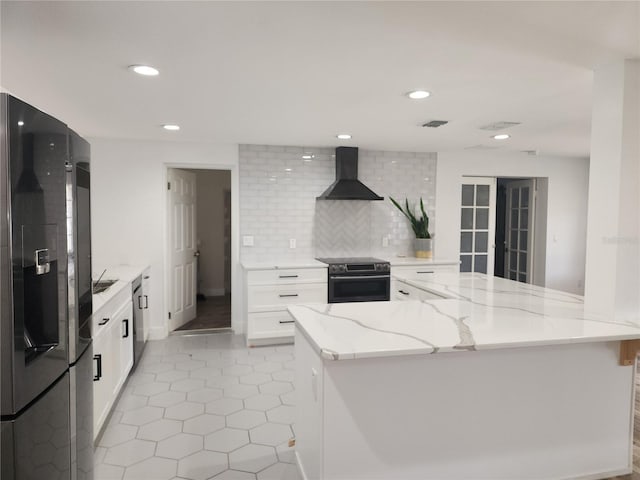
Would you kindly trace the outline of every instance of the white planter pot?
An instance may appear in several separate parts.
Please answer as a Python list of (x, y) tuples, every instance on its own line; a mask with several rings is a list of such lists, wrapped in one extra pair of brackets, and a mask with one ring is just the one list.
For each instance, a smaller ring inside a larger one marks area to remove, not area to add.
[(432, 239), (416, 238), (414, 241), (414, 246), (415, 256), (418, 258), (423, 258), (432, 259)]

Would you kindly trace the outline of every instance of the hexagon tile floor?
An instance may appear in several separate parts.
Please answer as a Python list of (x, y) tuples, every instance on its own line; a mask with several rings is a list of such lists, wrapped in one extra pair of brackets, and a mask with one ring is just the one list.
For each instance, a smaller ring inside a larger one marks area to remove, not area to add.
[(288, 447), (288, 440), (293, 437), (294, 407), (293, 345), (245, 348), (244, 337), (230, 334), (172, 336), (164, 340), (148, 342), (140, 363), (128, 381), (96, 449), (95, 456), (95, 480), (264, 480), (268, 479), (297, 480), (302, 479), (295, 463), (293, 448)]

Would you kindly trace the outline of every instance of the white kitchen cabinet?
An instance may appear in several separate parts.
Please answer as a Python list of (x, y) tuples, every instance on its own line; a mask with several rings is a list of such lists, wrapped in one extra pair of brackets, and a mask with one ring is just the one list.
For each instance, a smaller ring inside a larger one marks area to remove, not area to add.
[(141, 305), (142, 311), (143, 323), (144, 339), (145, 343), (149, 337), (151, 327), (150, 322), (149, 297), (150, 287), (150, 267), (147, 267), (144, 271), (142, 275), (142, 293), (143, 291), (142, 299), (144, 303)]
[(115, 342), (116, 337), (119, 348), (119, 380), (116, 388), (118, 393), (133, 365), (134, 354), (133, 349), (133, 315), (132, 302), (127, 302), (119, 311), (116, 315), (116, 321), (114, 326), (114, 330), (120, 330), (113, 333)]
[(322, 267), (314, 268), (295, 268), (279, 269), (274, 267), (261, 269), (245, 270), (246, 303), (247, 319), (247, 345), (251, 346), (278, 343), (292, 342), (294, 337), (294, 321), (286, 309), (290, 305), (305, 303), (327, 303), (327, 269)]
[(415, 300), (419, 301), (448, 298), (427, 290), (415, 287), (401, 280), (396, 279), (394, 289), (391, 294), (391, 300), (398, 300), (402, 301)]
[(391, 262), (391, 291), (390, 300), (401, 299), (401, 298), (396, 298), (396, 294), (403, 295), (397, 291), (399, 290), (398, 281), (402, 279), (415, 280), (427, 280), (432, 279), (435, 273), (444, 272), (459, 272), (459, 261), (432, 261), (416, 260), (412, 262), (410, 259), (403, 259), (401, 263), (397, 263)]
[(425, 280), (430, 278), (437, 272), (457, 272), (459, 269), (459, 263), (445, 264), (425, 264), (421, 265), (413, 265), (391, 266), (391, 275), (414, 280)]
[(131, 369), (133, 362), (132, 304), (130, 294), (130, 288), (125, 288), (93, 314), (94, 387), (94, 436), (97, 437)]

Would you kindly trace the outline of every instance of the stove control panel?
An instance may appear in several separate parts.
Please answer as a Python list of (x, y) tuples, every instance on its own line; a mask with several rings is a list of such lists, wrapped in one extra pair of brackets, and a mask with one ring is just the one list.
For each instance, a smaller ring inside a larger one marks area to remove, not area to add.
[(386, 273), (390, 272), (390, 263), (377, 263), (357, 264), (353, 264), (330, 264), (328, 269), (329, 273), (334, 275), (337, 274), (365, 274)]

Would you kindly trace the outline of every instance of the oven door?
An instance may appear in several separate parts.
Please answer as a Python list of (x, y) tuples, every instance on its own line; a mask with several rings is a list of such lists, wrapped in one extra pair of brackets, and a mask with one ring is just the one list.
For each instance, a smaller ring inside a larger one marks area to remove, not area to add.
[(388, 301), (390, 298), (390, 275), (364, 275), (334, 276), (330, 275), (328, 285), (328, 303), (335, 303), (354, 302), (377, 301)]

